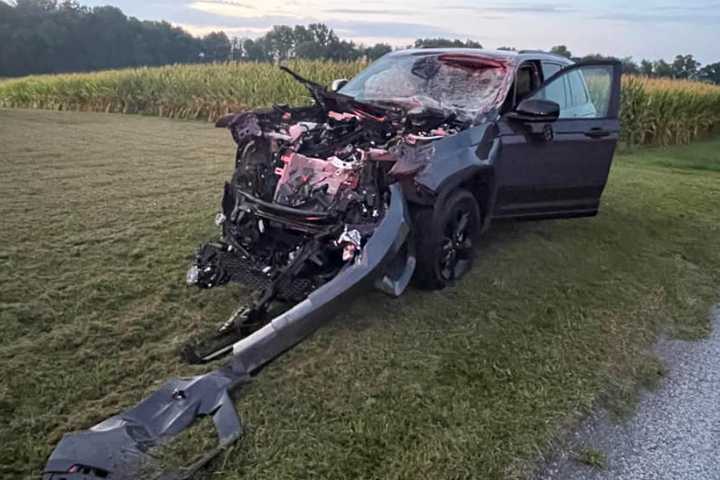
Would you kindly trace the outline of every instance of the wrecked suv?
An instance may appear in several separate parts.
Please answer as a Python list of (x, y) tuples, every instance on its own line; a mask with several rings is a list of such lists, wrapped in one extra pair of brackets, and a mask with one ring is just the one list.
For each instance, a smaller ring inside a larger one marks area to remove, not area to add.
[(210, 289), (232, 281), (244, 284), (255, 293), (252, 302), (242, 304), (218, 330), (193, 341), (183, 353), (190, 362), (207, 361), (232, 350), (237, 353), (253, 342), (243, 341), (259, 330), (272, 337), (286, 322), (324, 313), (354, 287), (369, 283), (394, 296), (402, 293), (412, 277), (421, 288), (440, 289), (462, 276), (472, 264), (473, 239), (495, 219), (512, 218), (531, 219), (596, 215), (617, 140), (620, 66), (612, 61), (575, 65), (563, 58), (541, 53), (450, 49), (446, 50), (411, 50), (388, 54), (348, 81), (338, 80), (331, 91), (284, 68), (310, 91), (314, 105), (306, 107), (275, 106), (271, 109), (228, 115), (216, 124), (229, 129), (238, 147), (234, 174), (225, 189), (216, 224), (222, 228), (222, 237), (201, 247), (187, 276), (188, 284)]
[(186, 469), (156, 478), (187, 478), (241, 435), (241, 425), (230, 394), (268, 363), (308, 335), (364, 286), (373, 286), (389, 294), (399, 296), (414, 277), (418, 285), (438, 290), (459, 278), (471, 267), (474, 238), (494, 220), (595, 216), (606, 183), (619, 131), (620, 64), (613, 62), (574, 64), (563, 58), (543, 53), (451, 49), (402, 51), (386, 55), (349, 81), (336, 81), (330, 90), (285, 69), (309, 90), (314, 103), (307, 107), (275, 106), (268, 110), (231, 114), (219, 120), (217, 125), (229, 129), (237, 145), (234, 174), (225, 187), (216, 223), (221, 230), (219, 238), (200, 247), (187, 274), (187, 283), (208, 290), (231, 282), (245, 285), (253, 293), (217, 328), (190, 341), (182, 355), (194, 364), (210, 361), (232, 351), (230, 360), (215, 371), (187, 379), (173, 379), (136, 405), (85, 431), (64, 435), (44, 469), (44, 479), (85, 480), (100, 478), (154, 478), (143, 473), (158, 466), (153, 452), (204, 417), (211, 417), (218, 433), (219, 445)]

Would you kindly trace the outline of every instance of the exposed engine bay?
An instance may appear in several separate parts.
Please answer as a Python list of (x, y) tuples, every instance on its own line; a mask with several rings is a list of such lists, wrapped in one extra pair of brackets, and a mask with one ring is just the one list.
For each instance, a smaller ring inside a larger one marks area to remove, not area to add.
[(314, 100), (314, 106), (295, 108), (275, 105), (272, 109), (228, 115), (217, 122), (217, 126), (229, 129), (237, 145), (235, 168), (231, 181), (225, 185), (221, 211), (216, 218), (216, 224), (222, 228), (222, 239), (201, 246), (187, 275), (187, 284), (209, 289), (230, 282), (242, 283), (253, 291), (253, 301), (240, 307), (215, 333), (195, 340), (184, 350), (183, 357), (192, 362), (208, 361), (230, 350), (233, 343), (262, 327), (271, 310), (299, 302), (311, 292), (335, 277), (342, 268), (355, 260), (389, 207), (389, 184), (413, 176), (425, 167), (433, 156), (433, 141), (455, 134), (469, 127), (472, 121), (448, 110), (420, 105), (361, 102), (349, 96), (332, 92), (285, 69), (308, 88)]

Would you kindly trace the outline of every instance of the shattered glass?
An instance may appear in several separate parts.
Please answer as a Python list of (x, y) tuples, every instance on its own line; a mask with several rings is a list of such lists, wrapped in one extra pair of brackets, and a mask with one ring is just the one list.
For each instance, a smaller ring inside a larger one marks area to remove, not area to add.
[(386, 57), (376, 62), (341, 89), (340, 93), (350, 96), (360, 101), (372, 103), (391, 103), (418, 110), (431, 109), (455, 113), (461, 119), (472, 120), (501, 105), (510, 87), (512, 76), (508, 74), (510, 66), (508, 62), (471, 55), (410, 55), (403, 57)]

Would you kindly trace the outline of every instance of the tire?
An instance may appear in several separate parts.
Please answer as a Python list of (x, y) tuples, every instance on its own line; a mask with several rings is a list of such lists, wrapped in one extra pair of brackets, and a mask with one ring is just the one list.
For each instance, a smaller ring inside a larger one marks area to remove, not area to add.
[(474, 255), (474, 241), (477, 237), (481, 224), (481, 213), (477, 200), (469, 191), (460, 188), (446, 198), (442, 205), (437, 205), (433, 208), (417, 209), (414, 222), (417, 245), (417, 266), (414, 280), (418, 287), (430, 290), (442, 289), (459, 279), (470, 269)]

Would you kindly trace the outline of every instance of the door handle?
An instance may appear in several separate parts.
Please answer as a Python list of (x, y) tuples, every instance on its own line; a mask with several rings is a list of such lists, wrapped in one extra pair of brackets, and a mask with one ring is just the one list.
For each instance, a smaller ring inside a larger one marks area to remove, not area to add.
[(603, 138), (607, 137), (611, 135), (611, 132), (602, 128), (592, 128), (592, 129), (586, 132), (585, 133), (586, 136), (592, 138)]

